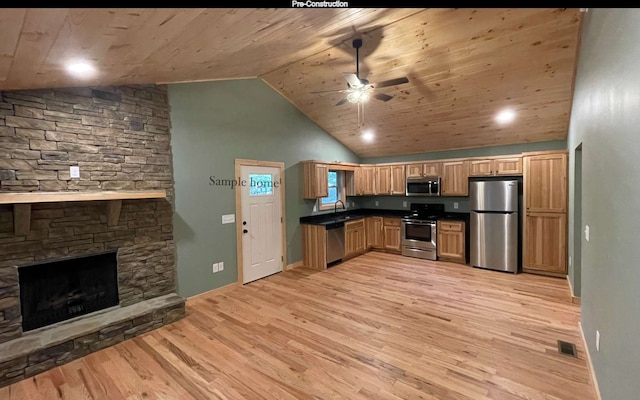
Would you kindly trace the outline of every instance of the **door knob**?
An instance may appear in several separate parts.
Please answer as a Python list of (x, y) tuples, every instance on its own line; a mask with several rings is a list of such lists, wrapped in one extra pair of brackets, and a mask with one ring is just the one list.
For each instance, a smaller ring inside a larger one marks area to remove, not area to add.
[(248, 231), (247, 229), (243, 229), (243, 233), (245, 234), (249, 232)]

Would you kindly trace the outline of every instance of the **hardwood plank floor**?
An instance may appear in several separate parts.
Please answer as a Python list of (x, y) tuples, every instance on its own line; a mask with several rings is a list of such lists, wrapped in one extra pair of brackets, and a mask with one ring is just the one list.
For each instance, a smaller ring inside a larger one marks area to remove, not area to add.
[[(371, 252), (321, 272), (303, 269), (284, 272), (244, 286), (212, 293), (189, 300), (185, 319), (0, 390), (0, 399), (397, 399), (541, 399), (584, 400), (595, 399), (578, 326), (580, 308), (572, 303), (566, 280), (525, 274), (516, 275), (475, 269), (451, 263), (438, 263), (375, 252)], [(579, 359), (557, 353), (557, 339), (576, 343)]]

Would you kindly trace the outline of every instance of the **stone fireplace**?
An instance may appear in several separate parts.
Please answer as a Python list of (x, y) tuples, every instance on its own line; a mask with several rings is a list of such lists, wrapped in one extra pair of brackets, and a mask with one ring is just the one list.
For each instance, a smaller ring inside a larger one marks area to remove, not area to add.
[[(0, 193), (44, 192), (131, 191), (166, 190), (166, 198), (121, 200), (115, 220), (109, 215), (107, 201), (64, 201), (31, 204), (28, 229), (16, 230), (16, 212), (11, 204), (0, 205), (0, 386), (6, 385), (177, 320), (184, 316), (184, 300), (175, 293), (175, 246), (173, 240), (173, 173), (171, 161), (169, 113), (165, 86), (147, 85), (99, 88), (77, 88), (0, 92)], [(70, 166), (79, 167), (79, 177), (71, 177)]]

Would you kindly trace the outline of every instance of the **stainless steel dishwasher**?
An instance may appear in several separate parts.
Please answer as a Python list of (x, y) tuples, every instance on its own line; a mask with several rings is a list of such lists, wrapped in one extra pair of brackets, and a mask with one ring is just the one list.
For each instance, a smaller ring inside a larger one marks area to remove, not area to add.
[(326, 249), (326, 254), (327, 264), (340, 260), (345, 256), (345, 239), (344, 222), (337, 222), (326, 225), (327, 242)]

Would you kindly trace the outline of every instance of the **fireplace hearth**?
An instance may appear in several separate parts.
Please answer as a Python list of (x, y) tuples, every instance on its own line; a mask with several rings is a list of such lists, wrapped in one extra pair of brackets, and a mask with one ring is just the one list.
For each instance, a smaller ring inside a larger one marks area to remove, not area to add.
[(112, 251), (93, 255), (59, 260), (21, 267), (18, 271), (19, 275), (20, 295), (23, 332), (29, 331), (96, 311), (118, 305), (117, 262), (116, 251)]

